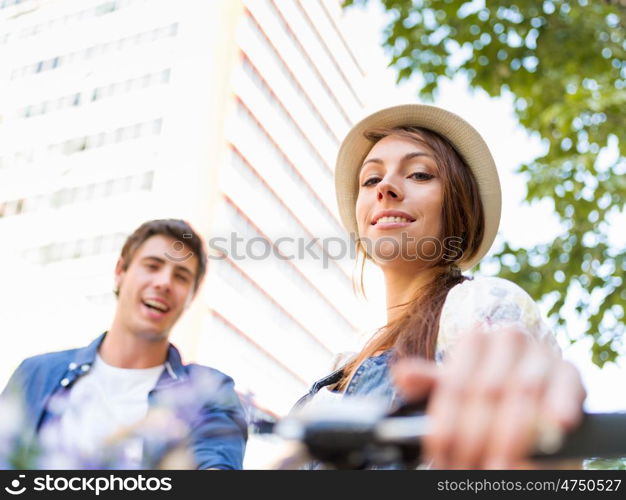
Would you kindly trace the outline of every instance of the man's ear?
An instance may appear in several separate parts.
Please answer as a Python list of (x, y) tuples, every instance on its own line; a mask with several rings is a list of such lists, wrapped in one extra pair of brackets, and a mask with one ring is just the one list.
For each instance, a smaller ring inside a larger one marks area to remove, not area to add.
[(123, 258), (119, 257), (117, 262), (116, 264), (114, 276), (115, 284), (115, 290), (119, 293), (120, 286), (122, 281), (122, 278), (125, 272), (124, 266), (125, 262)]

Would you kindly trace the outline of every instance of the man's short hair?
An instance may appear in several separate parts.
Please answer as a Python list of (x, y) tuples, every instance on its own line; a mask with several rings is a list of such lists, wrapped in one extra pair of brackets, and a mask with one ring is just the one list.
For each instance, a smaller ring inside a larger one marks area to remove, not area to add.
[(183, 243), (189, 248), (198, 261), (198, 266), (194, 281), (194, 293), (196, 292), (206, 272), (207, 260), (207, 255), (202, 238), (198, 235), (188, 222), (178, 219), (159, 219), (145, 222), (132, 233), (125, 242), (120, 255), (123, 261), (123, 269), (126, 270), (130, 264), (136, 250), (149, 238), (156, 235), (161, 235), (173, 238)]

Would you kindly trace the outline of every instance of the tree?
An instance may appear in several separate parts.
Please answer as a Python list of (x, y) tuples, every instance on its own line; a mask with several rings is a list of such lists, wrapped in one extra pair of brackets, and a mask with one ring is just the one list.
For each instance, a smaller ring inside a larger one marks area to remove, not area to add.
[[(418, 93), (425, 99), (433, 99), (442, 78), (451, 78), (460, 73), (466, 75), (471, 88), (484, 90), (493, 97), (509, 91), (514, 97), (515, 112), (521, 125), (542, 138), (548, 152), (518, 169), (528, 179), (526, 202), (550, 198), (564, 230), (552, 242), (528, 248), (513, 248), (506, 242), (494, 257), (500, 267), (499, 274), (520, 284), (537, 300), (544, 299), (551, 305), (549, 315), (560, 329), (570, 332), (574, 328), (566, 321), (565, 306), (574, 301), (576, 315), (586, 323), (586, 334), (593, 338), (592, 360), (599, 366), (616, 359), (623, 346), (625, 297), (626, 249), (617, 247), (610, 237), (610, 231), (624, 232), (626, 228), (610, 227), (617, 213), (623, 213), (626, 190), (626, 38), (624, 26), (626, 0), (380, 0), (391, 17), (384, 31), (384, 43), (400, 81), (419, 75), (425, 80)], [(343, 5), (367, 4), (369, 0), (346, 0)]]

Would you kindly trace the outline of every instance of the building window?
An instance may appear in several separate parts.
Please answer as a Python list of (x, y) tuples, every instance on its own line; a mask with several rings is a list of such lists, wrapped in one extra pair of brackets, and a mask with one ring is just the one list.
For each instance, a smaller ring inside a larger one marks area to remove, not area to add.
[[(76, 60), (87, 60), (98, 55), (106, 53), (112, 45), (111, 41), (76, 51), (63, 56), (59, 56), (22, 67), (12, 71), (11, 79), (24, 77), (30, 74), (38, 73), (55, 69), (59, 67), (68, 65)], [(143, 44), (169, 37), (175, 36), (177, 32), (177, 22), (176, 23), (121, 39), (112, 43), (117, 43), (117, 50), (123, 50), (128, 43)]]
[(0, 203), (0, 218), (27, 212), (36, 212), (47, 208), (58, 209), (71, 204), (112, 196), (122, 195), (127, 193), (139, 191), (151, 191), (153, 182), (154, 172), (150, 171), (132, 176), (128, 176), (87, 185), (61, 189), (49, 194), (32, 196), (16, 200), (11, 200)]
[[(309, 311), (317, 311), (320, 317), (331, 318), (347, 332), (351, 332), (354, 329), (343, 316), (339, 314), (311, 283), (287, 261), (277, 259), (273, 254), (263, 261), (263, 266), (266, 271), (285, 280), (284, 290), (289, 290), (292, 298), (300, 296), (310, 304)], [(235, 233), (246, 242), (253, 240), (260, 243), (264, 239), (270, 247), (273, 243), (267, 240), (248, 220), (243, 217), (231, 203), (227, 202), (224, 206), (223, 216), (219, 218), (219, 226), (216, 231), (217, 235), (228, 235)], [(244, 270), (248, 268), (254, 269), (255, 262), (248, 259), (242, 259), (241, 266)]]
[(322, 167), (322, 171), (326, 172), (326, 176), (332, 180), (332, 173), (330, 168), (322, 158), (319, 153), (297, 124), (285, 109), (284, 105), (280, 102), (258, 72), (246, 57), (243, 63), (243, 69), (262, 92), (285, 123), (287, 130), (293, 130), (304, 148), (309, 152), (311, 157), (314, 158), (316, 163)]
[[(75, 22), (79, 22), (92, 17), (103, 16), (137, 3), (149, 1), (147, 0), (119, 0), (115, 1), (108, 1), (98, 5), (83, 9), (74, 13), (55, 18), (48, 21), (23, 28), (18, 37), (24, 38), (36, 35), (45, 31), (60, 27)], [(0, 8), (4, 8), (2, 2), (0, 2)], [(2, 0), (5, 2), (10, 2), (13, 0)], [(13, 1), (13, 3), (21, 3)], [(15, 36), (15, 33), (10, 34)], [(6, 35), (7, 39), (9, 34)]]
[[(339, 139), (332, 131), (329, 126), (297, 79), (285, 63), (280, 55), (270, 41), (262, 31), (256, 20), (250, 14), (247, 19), (248, 28), (259, 44), (265, 48), (265, 51), (272, 55), (272, 58), (278, 66), (282, 75), (292, 88), (297, 95), (299, 95), (328, 137), (336, 147), (339, 143)], [(251, 64), (247, 56), (246, 57), (243, 64)], [(348, 121), (345, 125), (349, 125)]]
[(24, 257), (30, 261), (34, 260), (43, 265), (65, 260), (82, 258), (109, 253), (118, 252), (127, 236), (125, 233), (112, 233), (114, 234), (100, 235), (90, 238), (86, 238), (72, 241), (58, 242), (53, 243), (34, 249), (29, 249), (23, 252)]
[[(335, 234), (343, 235), (344, 231), (336, 220), (332, 213), (315, 193), (307, 181), (303, 178), (299, 172), (290, 162), (284, 154), (276, 145), (267, 132), (260, 126), (258, 122), (248, 109), (240, 103), (237, 104), (237, 115), (248, 128), (256, 134), (258, 139), (262, 141), (267, 147), (270, 152), (272, 162), (283, 170), (297, 185), (301, 186), (304, 196), (322, 213), (326, 215), (332, 226)], [(327, 175), (327, 170), (312, 158), (315, 167), (317, 167), (319, 175), (328, 178), (328, 182), (332, 182), (332, 178)]]

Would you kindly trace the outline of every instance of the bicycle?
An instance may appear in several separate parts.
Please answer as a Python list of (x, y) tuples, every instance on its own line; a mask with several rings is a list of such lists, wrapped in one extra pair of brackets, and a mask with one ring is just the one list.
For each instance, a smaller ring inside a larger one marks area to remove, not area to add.
[[(428, 417), (424, 412), (425, 404), (404, 406), (391, 414), (385, 414), (375, 401), (353, 399), (343, 400), (342, 405), (333, 405), (291, 415), (277, 422), (257, 421), (252, 424), (253, 432), (261, 434), (273, 434), (300, 444), (297, 452), (280, 463), (276, 468), (283, 469), (298, 468), (304, 464), (313, 461), (335, 469), (359, 469), (400, 465), (404, 468), (416, 468), (420, 466), (422, 442), (428, 431)], [(534, 461), (551, 460), (581, 459), (594, 457), (607, 458), (626, 456), (626, 413), (585, 413), (578, 427), (566, 435), (553, 428), (545, 427), (539, 431), (539, 438), (530, 459)]]

